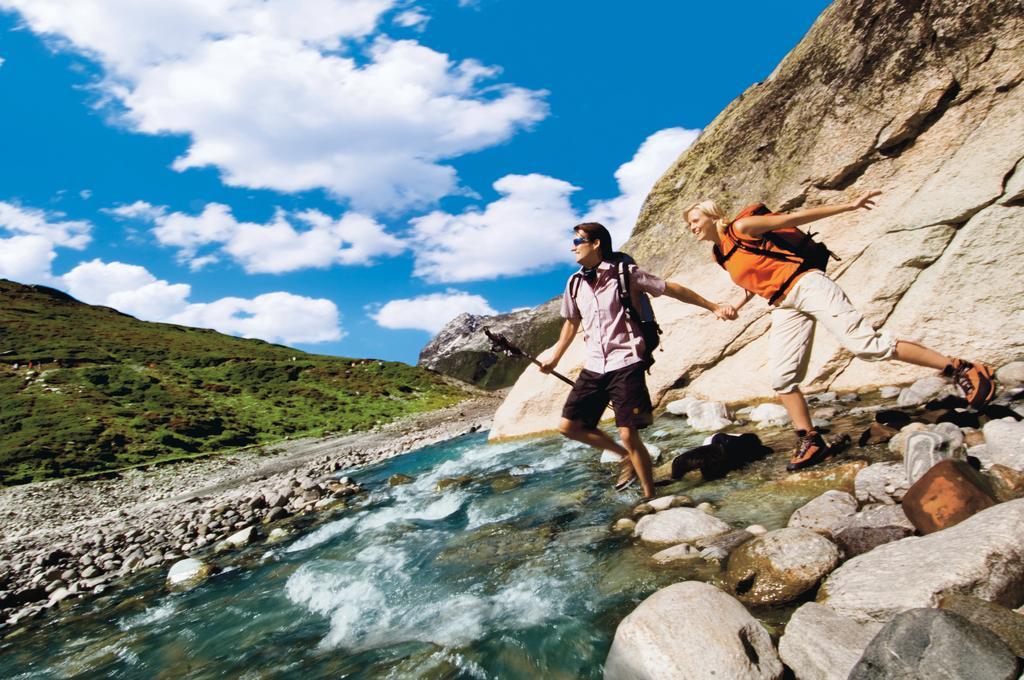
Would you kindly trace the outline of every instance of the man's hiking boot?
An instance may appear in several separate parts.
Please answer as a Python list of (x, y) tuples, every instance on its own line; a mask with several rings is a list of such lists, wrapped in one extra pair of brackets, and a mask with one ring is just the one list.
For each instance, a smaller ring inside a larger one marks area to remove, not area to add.
[(996, 385), (991, 368), (981, 363), (976, 364), (960, 359), (954, 359), (943, 371), (944, 375), (952, 378), (954, 382), (963, 392), (969, 406), (979, 408), (985, 405), (994, 397)]
[(625, 458), (620, 463), (620, 471), (614, 487), (618, 491), (622, 491), (626, 489), (639, 479), (629, 458)]
[(808, 432), (798, 431), (798, 442), (787, 466), (787, 470), (791, 472), (817, 464), (831, 455), (830, 447), (816, 430), (812, 430)]

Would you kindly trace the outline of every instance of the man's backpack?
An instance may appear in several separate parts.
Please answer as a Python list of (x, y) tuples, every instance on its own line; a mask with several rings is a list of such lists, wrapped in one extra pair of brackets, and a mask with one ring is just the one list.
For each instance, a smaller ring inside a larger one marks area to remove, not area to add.
[[(644, 368), (649, 372), (655, 360), (653, 355), (654, 351), (660, 344), (661, 329), (656, 320), (649, 296), (645, 293), (632, 287), (629, 274), (629, 267), (637, 265), (630, 255), (616, 251), (609, 260), (615, 269), (618, 296), (621, 304), (628, 317), (637, 324), (644, 342), (644, 353), (641, 358)], [(576, 272), (570, 282), (570, 295), (575, 303), (578, 290), (583, 281), (582, 273)]]
[(756, 215), (776, 215), (761, 202), (746, 207), (730, 221), (726, 228), (726, 234), (736, 243), (728, 253), (723, 253), (718, 246), (714, 246), (714, 255), (718, 264), (724, 268), (728, 259), (738, 250), (783, 261), (798, 263), (797, 269), (768, 300), (769, 304), (774, 304), (789, 287), (795, 278), (808, 270), (817, 269), (824, 272), (830, 259), (842, 260), (824, 244), (814, 239), (814, 232), (807, 232), (795, 227), (782, 228), (766, 232), (756, 239), (741, 238), (734, 230), (733, 224), (741, 218)]

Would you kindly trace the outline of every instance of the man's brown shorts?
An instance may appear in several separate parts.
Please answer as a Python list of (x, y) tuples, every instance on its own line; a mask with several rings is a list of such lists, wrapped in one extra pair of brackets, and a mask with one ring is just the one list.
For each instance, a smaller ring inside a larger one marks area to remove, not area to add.
[(574, 421), (580, 421), (587, 429), (595, 429), (610, 400), (615, 414), (615, 422), (617, 427), (632, 427), (643, 429), (652, 423), (652, 406), (642, 365), (637, 363), (626, 367), (601, 374), (584, 369), (579, 376), (563, 408), (562, 417)]

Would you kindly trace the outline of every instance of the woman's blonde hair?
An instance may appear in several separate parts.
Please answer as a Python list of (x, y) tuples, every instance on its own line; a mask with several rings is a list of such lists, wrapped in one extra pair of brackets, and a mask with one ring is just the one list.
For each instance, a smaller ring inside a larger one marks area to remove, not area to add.
[(712, 199), (706, 199), (695, 203), (686, 208), (684, 212), (684, 218), (688, 215), (690, 211), (696, 209), (717, 221), (724, 222), (728, 221), (727, 213)]

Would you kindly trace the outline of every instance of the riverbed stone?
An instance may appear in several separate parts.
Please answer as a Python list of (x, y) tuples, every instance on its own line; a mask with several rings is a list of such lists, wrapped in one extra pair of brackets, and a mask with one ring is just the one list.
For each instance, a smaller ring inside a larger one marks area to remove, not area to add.
[(737, 601), (719, 589), (703, 582), (687, 581), (659, 590), (645, 600), (619, 624), (605, 663), (604, 680), (627, 680), (666, 678), (682, 680), (702, 680), (708, 678), (736, 680), (776, 680), (782, 676), (783, 666), (764, 627)]
[(817, 533), (805, 528), (785, 528), (769, 532), (743, 544), (730, 555), (724, 577), (725, 585), (744, 603), (755, 605), (781, 604), (795, 599), (817, 585), (821, 579), (838, 566), (840, 554), (835, 544)]
[(1005, 418), (997, 420), (991, 420), (984, 425), (983, 430), (985, 438), (986, 456), (984, 462), (990, 465), (998, 463), (1017, 470), (1024, 471), (1024, 421), (1017, 421), (1011, 418)]
[(657, 512), (640, 518), (634, 530), (634, 536), (646, 543), (658, 545), (667, 545), (690, 542), (698, 539), (721, 534), (729, 531), (730, 527), (727, 523), (699, 509), (679, 507)]
[(987, 477), (991, 484), (993, 492), (1000, 503), (1024, 497), (1024, 472), (999, 464), (994, 464), (987, 471)]
[(796, 510), (790, 517), (787, 526), (792, 527), (800, 527), (812, 530), (830, 539), (841, 529), (845, 526), (856, 513), (858, 508), (857, 500), (851, 494), (837, 490), (829, 490)]
[(872, 620), (886, 622), (901, 611), (919, 607), (936, 607), (943, 595), (954, 591), (1015, 607), (1024, 597), (1024, 541), (1019, 540), (1024, 524), (1024, 498), (989, 508), (948, 529), (922, 537), (913, 536), (880, 546), (845, 563), (829, 575), (820, 588), (817, 600), (842, 615), (864, 621)]
[(790, 418), (787, 411), (782, 405), (774, 403), (763, 403), (754, 408), (749, 415), (749, 420), (763, 427), (784, 426), (790, 423)]
[(674, 415), (687, 417), (689, 407), (693, 404), (699, 402), (700, 400), (693, 397), (686, 397), (670, 402), (666, 405), (666, 411)]
[(871, 464), (858, 471), (854, 480), (855, 494), (857, 500), (863, 503), (875, 503), (894, 504), (901, 501), (909, 488), (903, 464), (892, 462)]
[(907, 517), (901, 505), (875, 505), (866, 508), (852, 516), (845, 525), (834, 535), (833, 539), (843, 552), (846, 559), (865, 553), (880, 545), (904, 538), (914, 534), (916, 529)]
[(1018, 661), (1005, 643), (988, 630), (952, 612), (922, 608), (909, 610), (898, 615), (879, 631), (849, 675), (849, 680), (879, 680), (891, 678), (943, 678), (951, 680), (1017, 680), (1019, 669)]
[(234, 533), (216, 546), (218, 551), (242, 548), (247, 546), (255, 538), (255, 528), (250, 526), (242, 529)]
[(933, 533), (957, 524), (980, 511), (993, 506), (996, 502), (985, 478), (965, 461), (946, 459), (938, 462), (913, 484), (904, 497), (902, 506), (907, 516), (918, 531), (923, 534)]
[(634, 520), (627, 518), (621, 518), (613, 524), (612, 530), (618, 533), (625, 533), (629, 532), (632, 533), (636, 526), (636, 522)]
[(994, 633), (1009, 646), (1016, 656), (1024, 658), (1024, 616), (1006, 607), (974, 597), (953, 593), (944, 596), (939, 604), (940, 608), (960, 615)]
[(884, 624), (874, 622), (864, 623), (840, 616), (827, 607), (810, 601), (801, 606), (791, 617), (779, 642), (778, 648), (781, 659), (799, 680), (846, 680), (851, 670), (857, 663), (865, 649)]
[(1024, 361), (1014, 361), (1005, 364), (996, 370), (995, 375), (997, 381), (999, 385), (1005, 388), (1011, 388), (1024, 386)]
[(699, 431), (718, 431), (733, 424), (728, 416), (728, 412), (724, 404), (719, 402), (697, 401), (689, 406), (687, 410), (688, 423), (692, 429)]
[(651, 560), (658, 564), (670, 564), (678, 562), (688, 561), (701, 558), (701, 550), (692, 545), (687, 543), (683, 543), (660, 551), (651, 556)]
[(191, 589), (207, 578), (212, 572), (210, 565), (196, 558), (187, 558), (174, 563), (169, 570), (166, 579), (168, 586), (174, 589)]
[(897, 398), (897, 405), (901, 407), (920, 405), (932, 400), (941, 398), (948, 395), (956, 395), (955, 390), (948, 380), (938, 376), (929, 376), (915, 381), (912, 385), (902, 390)]
[(696, 547), (700, 549), (700, 555), (704, 560), (719, 562), (724, 562), (733, 551), (741, 545), (754, 538), (755, 534), (748, 530), (742, 529), (732, 531), (718, 536), (700, 539), (695, 542)]

